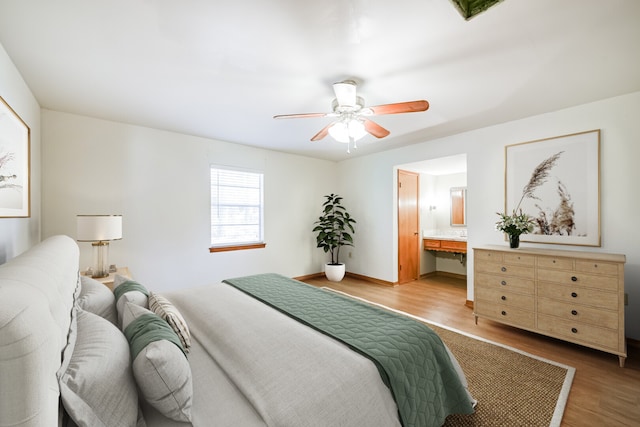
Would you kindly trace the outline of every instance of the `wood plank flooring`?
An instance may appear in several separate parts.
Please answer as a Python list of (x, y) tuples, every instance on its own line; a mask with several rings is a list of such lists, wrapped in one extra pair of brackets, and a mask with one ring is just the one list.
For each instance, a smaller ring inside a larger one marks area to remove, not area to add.
[(629, 348), (626, 368), (619, 368), (617, 356), (524, 331), (487, 320), (481, 319), (475, 324), (472, 309), (466, 306), (466, 281), (444, 276), (435, 276), (393, 287), (376, 284), (347, 276), (343, 281), (338, 283), (330, 282), (323, 278), (311, 278), (303, 281), (316, 286), (325, 286), (367, 299), (478, 336), (514, 347), (530, 353), (575, 367), (576, 372), (561, 426), (573, 427), (598, 426), (640, 426), (640, 351), (634, 347)]

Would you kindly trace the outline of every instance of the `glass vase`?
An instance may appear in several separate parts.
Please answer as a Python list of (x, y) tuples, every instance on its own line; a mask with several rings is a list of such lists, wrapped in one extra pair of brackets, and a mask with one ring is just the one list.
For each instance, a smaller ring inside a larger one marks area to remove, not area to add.
[(518, 248), (520, 242), (519, 235), (511, 234), (509, 236), (509, 240), (510, 248)]

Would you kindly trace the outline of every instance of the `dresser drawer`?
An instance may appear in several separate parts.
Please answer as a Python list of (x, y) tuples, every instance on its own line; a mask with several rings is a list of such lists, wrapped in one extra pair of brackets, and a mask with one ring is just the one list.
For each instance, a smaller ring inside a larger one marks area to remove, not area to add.
[(496, 289), (480, 287), (481, 288), (476, 288), (474, 300), (484, 300), (488, 302), (492, 302), (498, 304), (503, 304), (507, 306), (519, 308), (530, 311), (533, 311), (535, 306), (534, 301), (534, 296), (532, 295), (523, 294)]
[(618, 350), (619, 345), (618, 330), (597, 327), (578, 322), (574, 322), (557, 318), (557, 317), (539, 314), (537, 317), (537, 323), (538, 327), (541, 331), (550, 333), (556, 336), (564, 338), (570, 341), (576, 341), (583, 342), (615, 350)]
[(497, 275), (493, 275), (484, 273), (478, 273), (475, 277), (474, 287), (476, 288), (483, 287), (495, 289), (504, 289), (510, 291), (514, 291), (532, 294), (534, 293), (534, 280), (515, 277), (509, 277)]
[(528, 266), (533, 267), (535, 264), (535, 256), (531, 255), (525, 255), (510, 253), (505, 253), (503, 259), (504, 263), (508, 264), (512, 264)]
[(478, 261), (483, 260), (481, 261), (502, 262), (503, 260), (503, 252), (498, 252), (476, 249), (474, 251), (474, 259)]
[(618, 273), (618, 264), (614, 263), (604, 262), (585, 260), (576, 260), (575, 268), (577, 272), (582, 272), (586, 273), (606, 275), (610, 276), (617, 277)]
[(476, 271), (506, 276), (519, 277), (529, 279), (534, 279), (535, 271), (533, 267), (520, 266), (503, 263), (485, 262), (476, 263)]
[(604, 276), (573, 271), (553, 270), (546, 270), (538, 268), (537, 271), (537, 279), (540, 281), (553, 282), (568, 285), (575, 284), (575, 285), (591, 287), (608, 290), (618, 290), (618, 278), (613, 276)]
[(538, 297), (537, 312), (543, 314), (556, 316), (570, 321), (574, 321), (607, 328), (617, 329), (619, 317), (618, 312), (601, 309), (540, 297)]
[(537, 260), (537, 267), (544, 269), (553, 269), (574, 270), (574, 260), (569, 258), (540, 256)]
[(619, 295), (613, 292), (609, 292), (575, 286), (568, 286), (555, 283), (543, 282), (538, 282), (538, 297), (545, 297), (575, 304), (584, 305), (612, 310), (618, 310), (618, 301)]
[(529, 329), (534, 327), (535, 321), (535, 316), (533, 311), (528, 311), (508, 306), (504, 304), (498, 304), (480, 300), (474, 302), (474, 309), (476, 315), (494, 319), (499, 322), (511, 324), (511, 325)]

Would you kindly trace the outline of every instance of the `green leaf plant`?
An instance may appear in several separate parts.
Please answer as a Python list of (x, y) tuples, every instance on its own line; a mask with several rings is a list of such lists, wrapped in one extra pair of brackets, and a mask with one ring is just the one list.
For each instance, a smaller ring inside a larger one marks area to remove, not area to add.
[(352, 234), (356, 232), (353, 226), (356, 222), (341, 204), (343, 198), (333, 193), (325, 196), (326, 200), (323, 204), (323, 214), (314, 222), (315, 226), (312, 231), (317, 233), (316, 240), (318, 248), (322, 248), (325, 253), (330, 253), (331, 257), (331, 265), (337, 265), (341, 264), (339, 260), (340, 248), (343, 246), (354, 246)]

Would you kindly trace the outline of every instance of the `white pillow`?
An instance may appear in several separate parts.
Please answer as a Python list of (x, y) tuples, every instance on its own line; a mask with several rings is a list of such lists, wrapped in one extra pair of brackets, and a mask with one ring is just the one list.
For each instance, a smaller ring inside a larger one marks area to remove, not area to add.
[[(133, 374), (137, 383), (142, 396), (148, 403), (168, 418), (178, 421), (190, 422), (193, 391), (191, 369), (181, 346), (179, 338), (167, 323), (154, 313), (136, 304), (126, 303), (123, 314), (123, 329), (129, 342), (133, 361)], [(168, 337), (168, 339), (158, 338), (158, 335)]]
[(100, 282), (90, 277), (81, 275), (80, 278), (81, 283), (80, 290), (80, 294), (76, 301), (81, 308), (108, 320), (112, 323), (117, 326), (117, 315), (115, 298), (113, 292), (106, 286)]
[(79, 427), (129, 427), (135, 425), (138, 418), (138, 396), (132, 370), (128, 343), (121, 331), (108, 321), (92, 313), (79, 309), (75, 309), (77, 313), (77, 321), (70, 329), (70, 343), (64, 351), (63, 362), (58, 374), (61, 398), (67, 412)]

